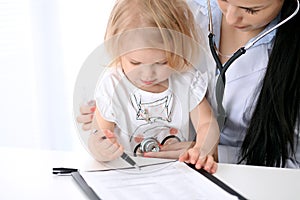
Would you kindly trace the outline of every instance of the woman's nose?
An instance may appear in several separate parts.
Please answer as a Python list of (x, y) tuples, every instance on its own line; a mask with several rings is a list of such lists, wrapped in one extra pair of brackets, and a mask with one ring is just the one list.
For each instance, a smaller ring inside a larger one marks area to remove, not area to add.
[(226, 22), (230, 25), (232, 25), (236, 24), (242, 19), (242, 15), (241, 14), (240, 8), (239, 8), (235, 6), (229, 5), (227, 8), (225, 15)]

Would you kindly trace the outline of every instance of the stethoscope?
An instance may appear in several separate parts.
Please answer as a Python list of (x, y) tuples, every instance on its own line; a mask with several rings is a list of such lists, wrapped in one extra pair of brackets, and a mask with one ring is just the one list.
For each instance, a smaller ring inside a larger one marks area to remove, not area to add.
[(278, 24), (267, 30), (258, 35), (252, 42), (248, 43), (243, 47), (239, 48), (229, 59), (223, 66), (218, 56), (217, 49), (215, 43), (215, 36), (213, 32), (212, 18), (212, 14), (210, 4), (210, 0), (207, 0), (207, 1), (209, 20), (208, 28), (209, 32), (208, 39), (209, 37), (209, 44), (212, 55), (216, 63), (216, 65), (219, 71), (219, 75), (217, 79), (216, 88), (216, 92), (217, 112), (217, 119), (219, 126), (220, 130), (221, 130), (225, 122), (226, 118), (226, 113), (222, 104), (225, 85), (226, 80), (225, 73), (231, 64), (238, 58), (243, 54), (257, 42), (265, 36), (282, 25), (288, 21), (298, 13), (299, 9), (299, 0), (296, 0), (297, 4), (297, 6), (295, 10), (290, 16), (278, 23)]

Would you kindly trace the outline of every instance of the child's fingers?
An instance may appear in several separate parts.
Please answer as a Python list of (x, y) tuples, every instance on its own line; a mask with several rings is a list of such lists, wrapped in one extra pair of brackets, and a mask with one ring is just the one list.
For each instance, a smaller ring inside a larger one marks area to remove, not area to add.
[(180, 155), (178, 160), (181, 162), (185, 162), (189, 163), (189, 153), (188, 152), (184, 152), (184, 153)]
[(198, 156), (198, 158), (196, 162), (193, 164), (195, 164), (195, 168), (198, 169), (202, 169), (200, 168), (204, 167), (206, 160), (207, 157), (205, 156)]
[(124, 150), (123, 146), (122, 146), (118, 143), (117, 142), (116, 138), (107, 138), (106, 136), (102, 136), (101, 139), (100, 143), (101, 147), (102, 151), (101, 149), (102, 155), (103, 155), (111, 159), (111, 160), (116, 158), (122, 154)]
[(107, 137), (105, 138), (111, 139), (115, 138), (115, 137), (114, 133), (109, 130), (106, 129), (106, 130), (101, 131), (103, 132), (103, 134)]
[(107, 149), (113, 145), (118, 147), (120, 146), (117, 142), (117, 138), (115, 136), (112, 132), (108, 130), (98, 131), (97, 130), (92, 134), (90, 136), (91, 139), (92, 137), (95, 144), (103, 149)]
[(212, 174), (216, 172), (217, 171), (217, 167), (218, 167), (217, 163), (214, 161), (215, 162), (211, 163), (212, 164), (208, 167), (205, 166), (204, 169), (208, 172)]
[(195, 166), (196, 169), (199, 169), (203, 167), (207, 172), (211, 173), (215, 173), (217, 170), (217, 164), (214, 160), (213, 156), (209, 155), (204, 157), (199, 157), (199, 158)]
[(117, 143), (117, 139), (114, 133), (109, 130), (105, 129), (107, 130), (104, 130), (101, 132), (105, 135), (102, 135), (101, 139), (104, 140), (102, 139), (107, 139), (111, 142), (115, 144), (120, 145)]
[(123, 146), (119, 146), (118, 148), (114, 150), (111, 156), (113, 160), (114, 159), (118, 157), (122, 155), (121, 154), (125, 151), (124, 150)]
[(216, 173), (218, 166), (218, 165), (215, 161), (211, 169), (210, 173), (213, 173), (211, 174)]
[(106, 143), (105, 147), (104, 145), (105, 149), (105, 153), (109, 154), (110, 155), (117, 151), (120, 147), (120, 146), (114, 143), (111, 143), (110, 141), (106, 141), (102, 143)]
[(119, 145), (117, 143), (113, 143), (110, 139), (101, 139), (100, 144), (102, 149), (105, 149), (105, 151), (113, 151), (113, 150), (118, 148)]
[(196, 148), (193, 148), (188, 151), (190, 156), (190, 157), (189, 159), (191, 164), (197, 164), (200, 160), (201, 162), (200, 153)]
[(204, 169), (209, 172), (213, 169), (215, 162), (212, 156), (208, 155), (206, 159), (206, 161), (204, 165)]
[(113, 144), (107, 139), (105, 139), (107, 140), (102, 143), (107, 143), (103, 145), (106, 145), (102, 147), (101, 153), (102, 157), (106, 158), (108, 160), (113, 160), (120, 156), (122, 155), (120, 154), (122, 154), (124, 150), (122, 146), (117, 145)]

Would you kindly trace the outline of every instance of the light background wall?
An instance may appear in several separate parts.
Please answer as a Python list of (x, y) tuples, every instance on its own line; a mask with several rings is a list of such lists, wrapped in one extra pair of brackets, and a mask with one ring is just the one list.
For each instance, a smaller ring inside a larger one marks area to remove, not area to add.
[(74, 123), (72, 97), (76, 77), (81, 66), (91, 52), (102, 43), (107, 21), (114, 2), (113, 0), (0, 0), (0, 95), (0, 147), (17, 147), (62, 150), (72, 150), (78, 148), (80, 140)]

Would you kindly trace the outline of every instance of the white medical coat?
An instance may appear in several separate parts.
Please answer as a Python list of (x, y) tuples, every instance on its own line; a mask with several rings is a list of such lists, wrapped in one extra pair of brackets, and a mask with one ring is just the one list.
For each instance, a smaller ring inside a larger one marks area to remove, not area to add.
[[(273, 31), (260, 40), (244, 54), (235, 61), (231, 65), (226, 72), (226, 85), (224, 93), (223, 103), (227, 116), (226, 122), (221, 131), (219, 147), (219, 161), (227, 163), (237, 163), (240, 147), (244, 138), (256, 103), (256, 99), (258, 96), (261, 89), (262, 83), (266, 70), (270, 52), (275, 38), (276, 31)], [(208, 45), (208, 20), (207, 1), (199, 0), (192, 0), (188, 2), (195, 16), (197, 24), (204, 35), (207, 39), (205, 44)], [(215, 36), (215, 40), (217, 47), (219, 44), (219, 40), (221, 24), (222, 14), (215, 0), (211, 0), (211, 6), (213, 18), (213, 28)], [(295, 140), (296, 155), (291, 155), (290, 159), (287, 162), (287, 167), (295, 168), (299, 168), (300, 162), (300, 143), (298, 135), (300, 133), (295, 133)], [(279, 18), (275, 18), (266, 29), (268, 29), (278, 22)], [(211, 98), (211, 103), (214, 109), (217, 107), (214, 98)], [(211, 67), (215, 67), (214, 62)], [(209, 92), (213, 94), (214, 90)]]

